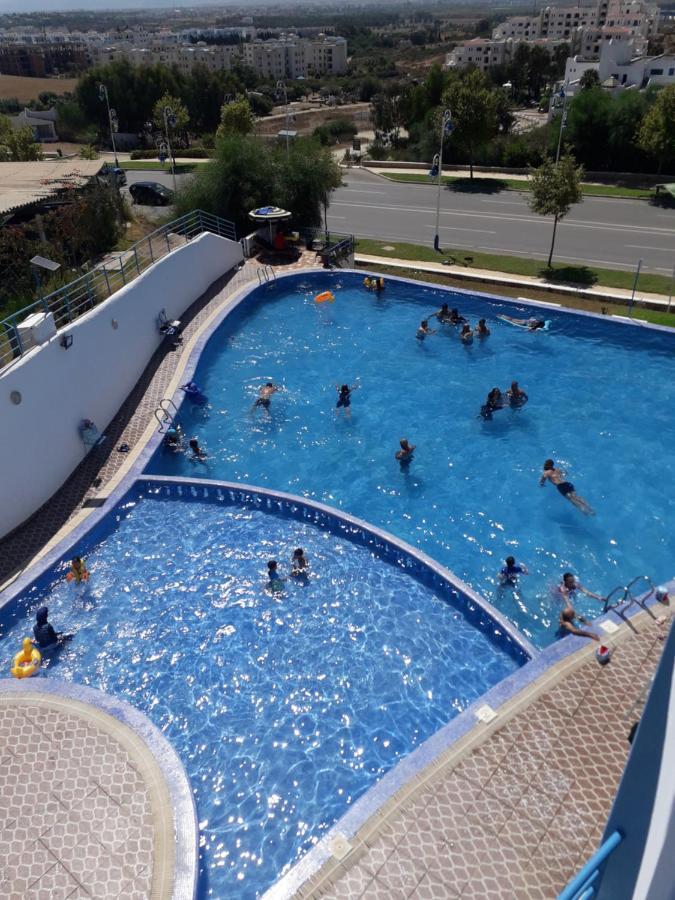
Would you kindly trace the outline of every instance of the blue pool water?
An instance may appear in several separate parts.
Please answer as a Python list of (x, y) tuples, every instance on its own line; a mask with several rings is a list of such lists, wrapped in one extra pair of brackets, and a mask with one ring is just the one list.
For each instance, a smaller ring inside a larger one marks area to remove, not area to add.
[[(313, 525), (262, 512), (198, 501), (150, 496), (127, 502), (117, 516), (108, 516), (74, 552), (84, 553), (91, 576), (88, 584), (77, 587), (64, 581), (66, 566), (44, 578), (1, 615), (3, 672), (28, 630), (35, 608), (47, 601), (54, 626), (75, 632), (74, 640), (45, 673), (83, 683), (122, 697), (146, 713), (165, 734), (183, 760), (195, 791), (201, 834), (200, 896), (250, 898), (267, 888), (344, 813), (349, 805), (408, 752), (520, 665), (432, 590), (366, 549)], [(304, 547), (313, 573), (305, 583), (288, 580), (279, 594), (266, 591), (266, 561), (275, 556), (286, 575), (294, 547)]]
[[(445, 292), (418, 284), (390, 281), (381, 297), (366, 293), (358, 276), (337, 273), (296, 277), (255, 293), (223, 323), (208, 343), (194, 377), (211, 400), (208, 412), (181, 410), (186, 427), (208, 449), (209, 462), (204, 466), (159, 451), (151, 463), (151, 471), (247, 482), (307, 495), (366, 519), (419, 546), (486, 596), (540, 647), (554, 640), (559, 608), (553, 588), (567, 569), (600, 594), (643, 573), (658, 581), (673, 576), (675, 421), (672, 412), (674, 335), (592, 318), (546, 311), (552, 325), (549, 333), (530, 334), (495, 319), (498, 313), (532, 314), (496, 300)], [(464, 347), (449, 325), (421, 343), (414, 338), (420, 319), (448, 300), (474, 321), (485, 316), (493, 334), (485, 341)], [(542, 462), (553, 456), (598, 515), (585, 518), (551, 486), (538, 487)], [(515, 377), (531, 398), (525, 409), (499, 411), (491, 422), (476, 417), (490, 387), (505, 389)], [(498, 588), (494, 577), (508, 553), (517, 556), (531, 571), (516, 590)], [(349, 421), (335, 416), (336, 384), (360, 378)], [(285, 388), (272, 399), (271, 416), (251, 409), (258, 387), (271, 379)], [(393, 457), (403, 436), (417, 446), (413, 464), (403, 473)], [(315, 304), (313, 296), (328, 288), (335, 291), (336, 303)], [(579, 597), (577, 608), (593, 615), (599, 611), (598, 602)]]

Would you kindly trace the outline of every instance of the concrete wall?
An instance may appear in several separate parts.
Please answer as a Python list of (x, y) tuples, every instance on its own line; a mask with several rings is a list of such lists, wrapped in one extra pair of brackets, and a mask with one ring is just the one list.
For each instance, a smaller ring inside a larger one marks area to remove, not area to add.
[[(95, 309), (27, 355), (0, 376), (0, 538), (33, 514), (61, 485), (86, 455), (77, 427), (83, 418), (92, 419), (102, 433), (134, 386), (161, 340), (156, 321), (159, 311), (164, 308), (169, 318), (177, 318), (219, 277), (243, 259), (241, 245), (206, 232), (189, 243), (172, 252)], [(64, 332), (73, 336), (72, 346), (66, 350), (59, 345)], [(17, 406), (11, 399), (12, 392), (19, 392), (22, 400)]]

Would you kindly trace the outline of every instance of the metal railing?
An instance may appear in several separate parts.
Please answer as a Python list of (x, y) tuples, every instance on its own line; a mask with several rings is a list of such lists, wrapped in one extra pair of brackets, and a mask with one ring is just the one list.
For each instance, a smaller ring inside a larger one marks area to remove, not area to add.
[[(617, 586), (606, 595), (602, 613), (613, 612), (621, 618), (631, 629), (634, 633), (638, 633), (636, 628), (628, 618), (626, 614), (633, 605), (637, 605), (651, 616), (652, 620), (657, 618), (647, 605), (648, 601), (657, 596), (658, 589), (649, 576), (644, 575), (636, 577), (626, 585)], [(636, 595), (635, 588), (639, 584), (646, 592), (642, 594)]]
[(51, 313), (57, 331), (72, 323), (123, 287), (164, 256), (205, 231), (236, 241), (235, 225), (231, 222), (200, 210), (195, 210), (160, 227), (117, 255), (110, 255), (78, 278), (0, 321), (0, 371), (36, 345), (19, 329), (19, 325), (32, 314)]
[(600, 867), (624, 838), (619, 830), (612, 833), (573, 879), (558, 896), (557, 900), (590, 900), (595, 893), (596, 884), (600, 875)]

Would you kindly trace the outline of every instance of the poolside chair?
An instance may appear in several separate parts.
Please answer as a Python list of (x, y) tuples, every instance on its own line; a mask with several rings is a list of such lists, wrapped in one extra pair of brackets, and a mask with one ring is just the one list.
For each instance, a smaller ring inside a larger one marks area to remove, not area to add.
[(174, 349), (178, 347), (183, 342), (182, 333), (183, 327), (180, 320), (169, 320), (164, 308), (158, 313), (157, 322), (158, 330)]

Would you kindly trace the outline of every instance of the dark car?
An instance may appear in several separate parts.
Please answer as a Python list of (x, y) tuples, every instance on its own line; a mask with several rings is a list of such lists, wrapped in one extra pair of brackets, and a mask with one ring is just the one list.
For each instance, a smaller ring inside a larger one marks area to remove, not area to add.
[(156, 182), (136, 182), (129, 186), (129, 191), (132, 198), (133, 202), (142, 205), (149, 205), (162, 206), (172, 204), (174, 197), (173, 191), (161, 184)]

